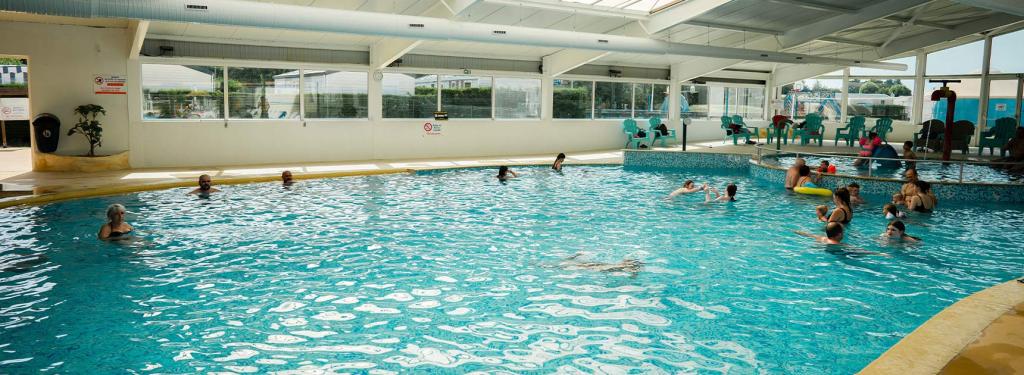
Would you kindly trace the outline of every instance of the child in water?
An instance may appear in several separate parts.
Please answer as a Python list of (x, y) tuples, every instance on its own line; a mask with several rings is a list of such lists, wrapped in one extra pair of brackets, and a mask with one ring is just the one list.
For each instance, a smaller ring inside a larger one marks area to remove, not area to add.
[(904, 223), (898, 220), (888, 223), (885, 233), (882, 236), (892, 241), (915, 242), (921, 241), (921, 238), (912, 236), (906, 234), (906, 228)]
[(900, 218), (906, 218), (906, 214), (903, 212), (898, 210), (894, 204), (890, 203), (883, 206), (883, 213), (888, 220), (894, 220)]

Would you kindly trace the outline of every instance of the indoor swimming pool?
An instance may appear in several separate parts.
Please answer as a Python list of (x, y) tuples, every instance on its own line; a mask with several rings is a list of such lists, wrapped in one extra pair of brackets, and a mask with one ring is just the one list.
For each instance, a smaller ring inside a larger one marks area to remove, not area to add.
[[(962, 170), (960, 164), (956, 161), (946, 164), (932, 160), (920, 160), (915, 163), (920, 179), (931, 181), (959, 182), (962, 176), (962, 182), (987, 183), (1024, 183), (1024, 174), (991, 167), (981, 162), (964, 164)], [(856, 176), (868, 176), (881, 178), (902, 179), (906, 167), (893, 168), (882, 167), (877, 161), (870, 170), (865, 166), (859, 167), (853, 165), (855, 159), (847, 158), (831, 157), (820, 155), (800, 155), (814, 171), (824, 159), (837, 167), (837, 174)], [(787, 168), (793, 164), (796, 157), (791, 155), (777, 157), (773, 155), (762, 158), (765, 164)]]
[[(1020, 275), (1024, 261), (1024, 204), (940, 202), (935, 215), (910, 215), (907, 233), (924, 239), (920, 244), (889, 243), (879, 238), (887, 222), (880, 211), (888, 196), (865, 196), (869, 203), (855, 208), (844, 246), (822, 245), (793, 231), (822, 232), (813, 207), (827, 202), (823, 197), (791, 195), (781, 187), (735, 172), (628, 171), (618, 166), (566, 166), (564, 174), (541, 167), (512, 168), (521, 176), (506, 183), (496, 182), (494, 168), (303, 181), (288, 189), (274, 183), (227, 186), (207, 200), (187, 195), (183, 188), (0, 210), (0, 301), (0, 372), (117, 373), (279, 372), (434, 373), (498, 372), (587, 373), (855, 373), (937, 312), (965, 296)], [(109, 243), (94, 239), (110, 203), (124, 203), (137, 238)], [(687, 178), (724, 190), (728, 182), (739, 185), (738, 202), (705, 204), (703, 193), (664, 199)], [(595, 268), (635, 260), (644, 264), (636, 271), (603, 272)]]

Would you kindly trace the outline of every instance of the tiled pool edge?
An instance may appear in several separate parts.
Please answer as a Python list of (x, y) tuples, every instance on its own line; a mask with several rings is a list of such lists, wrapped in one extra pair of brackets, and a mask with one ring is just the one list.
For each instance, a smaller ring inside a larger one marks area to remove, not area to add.
[(1024, 303), (1024, 284), (1014, 280), (997, 285), (971, 295), (944, 309), (917, 328), (860, 371), (863, 375), (888, 374), (915, 375), (922, 374), (937, 374), (969, 345), (975, 341), (991, 323), (1005, 314), (1019, 304)]

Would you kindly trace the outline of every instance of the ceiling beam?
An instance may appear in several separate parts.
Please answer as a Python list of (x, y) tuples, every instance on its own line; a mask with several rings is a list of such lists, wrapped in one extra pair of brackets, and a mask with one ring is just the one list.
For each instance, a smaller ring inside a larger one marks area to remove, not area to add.
[(852, 14), (857, 13), (858, 10), (839, 6), (803, 0), (769, 0), (770, 2), (782, 4), (792, 5), (803, 8), (808, 9), (831, 12), (835, 13)]
[(818, 39), (818, 40), (827, 42), (852, 45), (872, 47), (874, 48), (881, 47), (883, 43), (862, 41), (844, 38), (836, 37), (823, 37)]
[(385, 68), (421, 44), (424, 40), (412, 40), (384, 38), (370, 45), (369, 65), (371, 70), (377, 70)]
[(146, 20), (141, 20), (137, 21), (132, 21), (131, 24), (132, 37), (128, 58), (132, 60), (138, 59), (150, 25), (150, 21)]
[(955, 26), (951, 25), (947, 25), (942, 23), (919, 20), (914, 17), (905, 17), (893, 15), (892, 16), (883, 17), (886, 20), (897, 22), (903, 24), (909, 24), (915, 26), (919, 26), (937, 29), (952, 30)]
[(952, 30), (946, 30), (936, 31), (896, 40), (883, 48), (878, 49), (879, 56), (889, 56), (908, 51), (913, 49), (924, 48), (936, 44), (970, 35), (987, 31), (1021, 21), (1021, 17), (1000, 13), (975, 22), (963, 24), (956, 27)]
[(908, 21), (903, 23), (899, 27), (892, 31), (892, 32), (885, 42), (884, 41), (880, 47), (883, 48), (888, 45), (901, 35), (905, 31), (909, 29), (914, 26), (914, 22), (920, 15), (927, 6), (920, 6), (914, 10), (912, 15)]
[(1022, 17), (1024, 17), (1024, 4), (1022, 4), (1020, 0), (955, 0), (956, 2), (971, 6), (995, 11)]
[(783, 48), (790, 48), (869, 21), (884, 17), (927, 3), (931, 0), (887, 0), (882, 2), (873, 4), (859, 10), (853, 14), (827, 18), (804, 26), (795, 28), (788, 31), (779, 38)]
[(608, 52), (581, 50), (575, 50), (565, 49), (542, 58), (542, 68), (544, 76), (558, 76), (578, 67), (586, 64), (611, 54)]
[(683, 24), (699, 27), (705, 27), (713, 29), (747, 32), (778, 36), (784, 34), (784, 31), (745, 26), (741, 25), (727, 24), (711, 22), (697, 21), (684, 21)]
[(674, 64), (673, 65), (677, 71), (676, 79), (680, 82), (691, 80), (697, 78), (716, 72), (733, 65), (743, 62), (743, 60), (708, 58), (697, 58), (690, 60)]
[(732, 0), (687, 0), (660, 11), (652, 15), (645, 21), (640, 22), (649, 34), (654, 34), (700, 16), (720, 6), (730, 2)]
[(614, 18), (624, 18), (636, 20), (645, 20), (649, 19), (650, 14), (647, 12), (606, 7), (602, 7), (579, 3), (556, 0), (483, 0), (483, 2), (507, 6), (550, 10), (564, 13), (590, 15)]
[(452, 18), (459, 17), (464, 14), (465, 14), (467, 10), (480, 3), (484, 1), (480, 0), (440, 0), (441, 4), (442, 4), (451, 12)]
[(772, 80), (775, 86), (783, 86), (801, 80), (826, 74), (844, 68), (843, 66), (833, 65), (791, 65), (778, 68), (772, 75)]

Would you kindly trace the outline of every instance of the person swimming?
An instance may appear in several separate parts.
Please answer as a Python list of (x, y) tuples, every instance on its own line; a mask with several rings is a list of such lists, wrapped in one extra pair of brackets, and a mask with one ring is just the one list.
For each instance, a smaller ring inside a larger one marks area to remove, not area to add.
[(501, 181), (505, 181), (512, 178), (516, 178), (519, 176), (515, 172), (511, 171), (507, 166), (500, 166), (498, 174), (496, 177)]
[(832, 195), (834, 203), (837, 207), (826, 217), (827, 210), (827, 206), (821, 205), (816, 207), (816, 212), (819, 220), (827, 223), (836, 222), (843, 224), (847, 224), (852, 220), (853, 216), (852, 210), (850, 207), (850, 194), (847, 188), (838, 188)]
[(567, 156), (563, 153), (559, 153), (551, 167), (554, 170), (560, 172), (562, 171), (562, 165), (566, 157)]
[(281, 177), (283, 186), (286, 187), (292, 186), (294, 183), (292, 172), (285, 170), (287, 171), (283, 171)]
[(856, 205), (865, 203), (865, 201), (859, 194), (860, 190), (860, 186), (857, 182), (852, 182), (846, 187), (849, 192), (851, 205)]
[(914, 182), (914, 187), (909, 195), (906, 196), (906, 204), (909, 210), (922, 213), (932, 213), (937, 203), (937, 201), (933, 194), (931, 193), (930, 184), (925, 181), (918, 180)]
[(125, 238), (134, 229), (131, 225), (124, 221), (126, 210), (124, 206), (120, 204), (111, 204), (106, 211), (108, 222), (101, 227), (98, 233), (98, 238), (102, 240), (113, 240)]
[(903, 212), (898, 210), (895, 204), (889, 203), (883, 206), (883, 213), (886, 219), (893, 220), (906, 217), (906, 214)]
[[(717, 189), (713, 187), (708, 187), (707, 184), (703, 185), (703, 188), (705, 192), (705, 203), (716, 202), (735, 202), (738, 189), (736, 185), (731, 183), (726, 188), (726, 194), (721, 196)], [(715, 195), (715, 198), (713, 200), (710, 195), (712, 191)]]
[(643, 270), (644, 263), (635, 259), (627, 258), (618, 263), (591, 262), (578, 260), (584, 253), (580, 252), (569, 257), (560, 263), (560, 267), (572, 270), (575, 269), (582, 269), (610, 273), (621, 272), (628, 273), (635, 278), (639, 272)]
[(794, 231), (797, 234), (815, 239), (820, 242), (826, 244), (841, 244), (844, 237), (844, 229), (843, 225), (837, 222), (829, 222), (825, 227), (825, 235), (823, 236), (813, 234), (801, 231)]
[(200, 186), (187, 194), (194, 194), (204, 196), (208, 196), (210, 193), (219, 192), (220, 190), (216, 188), (212, 187), (212, 180), (210, 176), (206, 174), (204, 174), (200, 176), (199, 175), (198, 184)]
[(887, 225), (885, 233), (881, 236), (887, 238), (891, 241), (894, 240), (908, 242), (917, 242), (921, 241), (921, 238), (913, 236), (907, 235), (905, 224), (901, 221), (898, 220), (891, 222)]
[(796, 182), (795, 187), (801, 187), (818, 188), (817, 183), (820, 182), (821, 175), (817, 173), (816, 177), (812, 177), (810, 167), (804, 165), (799, 168), (798, 172), (799, 176)]
[(683, 185), (683, 186), (677, 189), (669, 194), (668, 198), (673, 198), (679, 195), (692, 193), (704, 190), (706, 186), (697, 187), (694, 182), (695, 181), (690, 180), (686, 180)]

